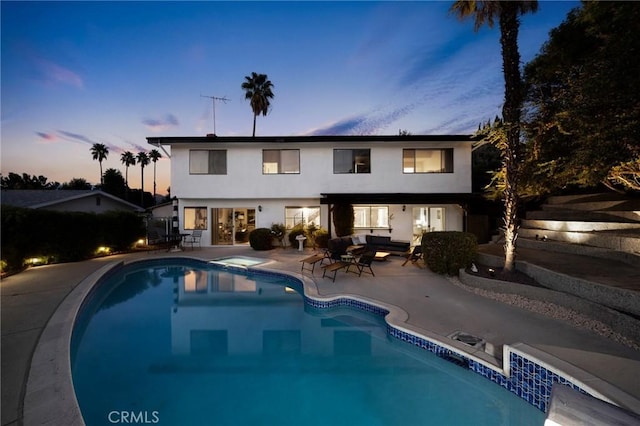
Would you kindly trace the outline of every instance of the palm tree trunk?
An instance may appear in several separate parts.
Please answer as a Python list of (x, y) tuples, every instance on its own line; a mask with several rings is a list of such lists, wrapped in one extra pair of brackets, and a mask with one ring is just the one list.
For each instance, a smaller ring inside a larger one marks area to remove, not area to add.
[(156, 165), (154, 161), (154, 175), (153, 188), (153, 192), (154, 206), (156, 202)]
[(507, 274), (513, 272), (515, 267), (518, 213), (518, 171), (520, 136), (520, 114), (522, 93), (520, 71), (519, 67), (520, 57), (517, 43), (519, 23), (516, 3), (508, 1), (501, 3), (500, 23), (503, 66), (505, 81), (505, 102), (503, 108), (503, 116), (505, 123), (507, 135), (507, 141), (503, 159), (503, 165), (505, 172), (504, 204), (505, 210), (504, 218), (505, 234), (505, 242), (504, 247), (505, 253), (504, 270)]
[(254, 113), (253, 124), (253, 131), (252, 136), (255, 137), (256, 122), (257, 114)]
[(141, 167), (141, 207), (145, 208), (144, 207), (144, 167), (145, 166)]

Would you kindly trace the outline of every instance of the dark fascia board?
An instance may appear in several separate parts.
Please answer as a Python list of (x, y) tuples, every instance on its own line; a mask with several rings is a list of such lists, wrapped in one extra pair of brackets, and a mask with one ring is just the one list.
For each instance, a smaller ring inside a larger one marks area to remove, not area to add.
[(472, 143), (479, 139), (467, 134), (465, 135), (409, 135), (405, 136), (393, 135), (376, 135), (368, 136), (354, 135), (338, 136), (334, 135), (326, 136), (262, 136), (258, 137), (242, 136), (218, 136), (212, 135), (203, 137), (193, 136), (161, 137), (147, 137), (147, 142), (153, 146), (167, 145), (190, 144), (221, 143), (307, 143), (339, 142), (341, 143), (348, 142), (387, 142), (395, 143), (418, 142), (467, 142)]

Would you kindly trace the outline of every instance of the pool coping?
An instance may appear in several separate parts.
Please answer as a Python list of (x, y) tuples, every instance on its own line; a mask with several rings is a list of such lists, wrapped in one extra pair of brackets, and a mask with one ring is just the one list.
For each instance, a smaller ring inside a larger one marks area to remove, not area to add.
[[(387, 324), (387, 331), (390, 335), (446, 358), (451, 355), (464, 361), (468, 368), (512, 392), (544, 412), (550, 401), (552, 383), (566, 384), (575, 390), (640, 414), (640, 401), (632, 396), (601, 379), (556, 357), (523, 343), (517, 343), (503, 346), (503, 361), (501, 366), (496, 358), (481, 350), (457, 341), (408, 324), (409, 314), (400, 307), (359, 295), (349, 294), (321, 296), (314, 281), (301, 274), (258, 266), (244, 268), (248, 273), (285, 275), (302, 282), (305, 302), (315, 307), (350, 306), (373, 312), (384, 317)], [(35, 348), (28, 376), (24, 401), (24, 424), (54, 424), (85, 425), (75, 394), (71, 369), (71, 342), (73, 327), (84, 301), (101, 279), (123, 266), (149, 261), (148, 259), (114, 261), (93, 272), (71, 291), (56, 310), (46, 325)], [(204, 263), (208, 263), (201, 258), (180, 257)]]

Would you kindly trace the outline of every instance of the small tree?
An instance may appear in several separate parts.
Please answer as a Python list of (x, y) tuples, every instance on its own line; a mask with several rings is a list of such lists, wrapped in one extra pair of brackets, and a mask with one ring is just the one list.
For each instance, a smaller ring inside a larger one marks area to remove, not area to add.
[(333, 221), (335, 228), (336, 235), (339, 237), (345, 236), (352, 235), (354, 231), (354, 210), (352, 204), (335, 204), (332, 209), (333, 217)]

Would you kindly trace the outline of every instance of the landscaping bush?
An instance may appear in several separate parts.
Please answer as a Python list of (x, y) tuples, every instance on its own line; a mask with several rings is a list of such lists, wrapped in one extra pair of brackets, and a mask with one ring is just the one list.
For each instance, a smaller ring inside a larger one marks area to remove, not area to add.
[(444, 232), (436, 232), (424, 233), (422, 236), (422, 249), (425, 262), (433, 272), (441, 274), (457, 275), (460, 268), (468, 267), (476, 259), (477, 253), (477, 239), (475, 235), (470, 233), (453, 231), (446, 231)]
[[(308, 238), (308, 237), (304, 228), (304, 225), (300, 223), (292, 228), (288, 235), (288, 239), (292, 247), (296, 247), (298, 246), (298, 242), (296, 239), (297, 236), (302, 235)], [(307, 241), (306, 239), (304, 242), (303, 240), (303, 246), (306, 245)]]
[(118, 250), (127, 250), (138, 239), (144, 235), (144, 224), (142, 218), (134, 213), (126, 212), (117, 212), (100, 214), (77, 212), (67, 212), (27, 209), (8, 206), (2, 206), (2, 260), (6, 261), (8, 270), (20, 270), (25, 259), (38, 257), (50, 262), (60, 262), (84, 260), (94, 256), (99, 246), (105, 246)]
[(278, 240), (279, 245), (283, 247), (284, 249), (285, 243), (284, 245), (284, 240), (286, 232), (286, 227), (284, 224), (280, 223), (276, 224), (274, 223), (271, 227), (271, 232), (273, 237)]
[(272, 243), (273, 235), (271, 229), (265, 228), (256, 228), (249, 234), (249, 238), (250, 246), (255, 250), (270, 250), (274, 248)]
[(322, 248), (327, 248), (328, 246), (329, 235), (327, 230), (322, 228), (319, 228), (315, 233), (315, 243), (317, 247)]

